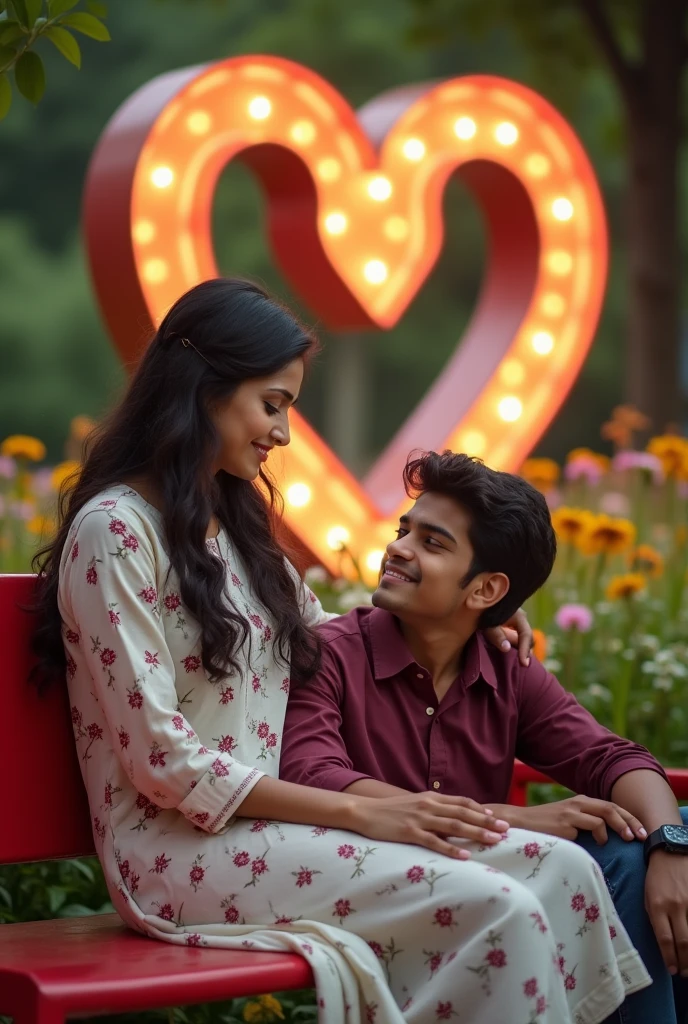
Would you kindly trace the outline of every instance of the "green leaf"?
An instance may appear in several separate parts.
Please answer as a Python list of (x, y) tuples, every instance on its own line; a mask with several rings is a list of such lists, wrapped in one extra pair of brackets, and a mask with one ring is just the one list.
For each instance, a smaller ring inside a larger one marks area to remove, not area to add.
[(89, 864), (82, 860), (77, 859), (74, 859), (63, 862), (83, 875), (89, 882), (93, 883), (95, 876), (92, 868)]
[(65, 29), (57, 26), (52, 26), (46, 30), (44, 34), (55, 46), (64, 57), (77, 68), (81, 68), (81, 53), (79, 45), (77, 41), (71, 33)]
[(41, 13), (43, 5), (43, 0), (24, 0), (28, 17), (28, 24), (30, 28), (33, 28)]
[(16, 49), (11, 47), (1, 46), (0, 44), (0, 68), (5, 68), (10, 65), (16, 56)]
[(25, 31), (16, 20), (0, 22), (0, 45), (7, 46), (12, 44), (26, 35)]
[(65, 16), (62, 20), (61, 24), (69, 27), (85, 35), (98, 41), (109, 41), (111, 37), (106, 27), (99, 19), (92, 15), (84, 12), (79, 12)]
[(106, 18), (108, 15), (108, 10), (107, 5), (99, 0), (87, 0), (86, 6), (92, 14), (99, 18)]
[(67, 897), (67, 890), (62, 887), (56, 886), (48, 886), (47, 890), (49, 902), (49, 906), (51, 914), (55, 914), (64, 904)]
[(29, 16), (28, 14), (26, 0), (12, 0), (12, 6), (16, 14), (17, 20), (23, 25), (27, 27), (29, 26)]
[(48, 0), (48, 7), (49, 17), (52, 19), (70, 10), (78, 4), (79, 0)]
[(11, 105), (12, 95), (11, 84), (6, 74), (2, 74), (0, 77), (0, 121), (7, 115)]
[(4, 887), (0, 885), (0, 897), (6, 904), (11, 909), (13, 903), (11, 893)]
[(23, 53), (15, 66), (15, 81), (20, 92), (26, 99), (35, 104), (39, 102), (43, 95), (45, 88), (45, 72), (42, 60), (37, 53), (30, 51)]

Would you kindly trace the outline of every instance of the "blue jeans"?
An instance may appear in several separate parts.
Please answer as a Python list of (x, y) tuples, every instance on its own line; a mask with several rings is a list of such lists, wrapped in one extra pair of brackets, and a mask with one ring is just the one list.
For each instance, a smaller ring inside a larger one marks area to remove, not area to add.
[[(653, 980), (652, 985), (632, 995), (610, 1016), (604, 1024), (688, 1024), (688, 979), (670, 976), (664, 964), (644, 903), (645, 872), (642, 843), (638, 841), (626, 842), (609, 829), (609, 840), (604, 846), (598, 846), (590, 832), (579, 832), (578, 843), (590, 853), (601, 868), (618, 914)], [(688, 825), (688, 806), (681, 809), (684, 823)]]

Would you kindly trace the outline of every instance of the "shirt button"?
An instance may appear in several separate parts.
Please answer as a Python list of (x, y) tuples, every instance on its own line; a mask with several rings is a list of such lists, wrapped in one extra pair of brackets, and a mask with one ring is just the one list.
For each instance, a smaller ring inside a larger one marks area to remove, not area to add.
[(423, 673), (417, 673), (417, 679), (419, 679), (421, 680), (425, 678)]
[(426, 713), (428, 716), (432, 716), (434, 713), (434, 708), (430, 707), (427, 707), (426, 709)]
[(440, 785), (441, 785), (439, 781), (435, 781), (433, 784), (433, 789), (437, 790), (440, 789)]

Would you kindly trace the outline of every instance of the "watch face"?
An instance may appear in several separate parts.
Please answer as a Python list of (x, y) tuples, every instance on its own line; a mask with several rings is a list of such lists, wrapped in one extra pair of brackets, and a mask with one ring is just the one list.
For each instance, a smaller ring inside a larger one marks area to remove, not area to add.
[(688, 852), (688, 826), (678, 825), (664, 825), (661, 830), (664, 839), (666, 843), (679, 848)]

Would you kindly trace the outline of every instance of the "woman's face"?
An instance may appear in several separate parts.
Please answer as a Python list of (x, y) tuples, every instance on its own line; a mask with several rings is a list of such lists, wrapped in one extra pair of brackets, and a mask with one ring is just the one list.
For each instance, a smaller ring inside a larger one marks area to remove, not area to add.
[(304, 362), (298, 358), (273, 375), (243, 382), (231, 397), (216, 407), (212, 418), (220, 439), (220, 449), (213, 472), (222, 470), (241, 479), (252, 480), (256, 478), (263, 463), (267, 461), (270, 451), (275, 445), (284, 446), (290, 443), (289, 410), (298, 398), (304, 375)]

